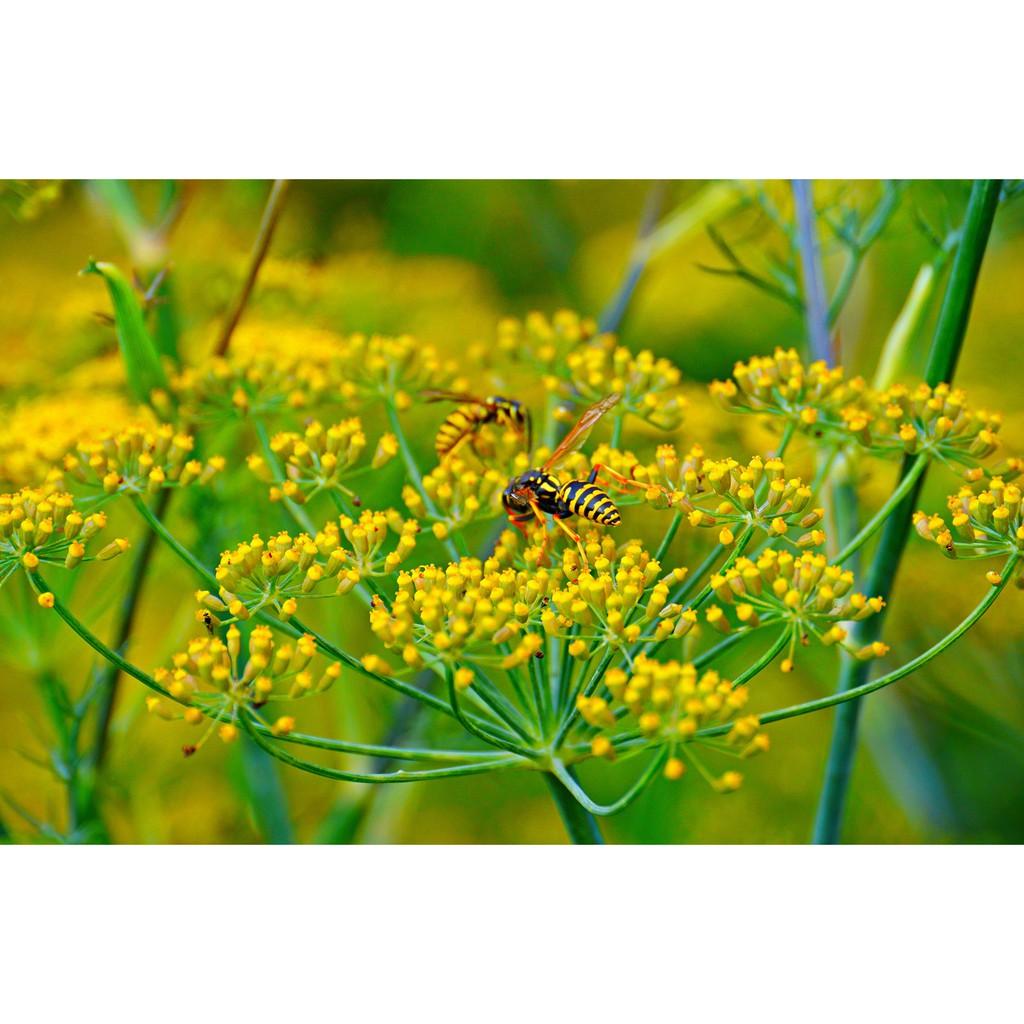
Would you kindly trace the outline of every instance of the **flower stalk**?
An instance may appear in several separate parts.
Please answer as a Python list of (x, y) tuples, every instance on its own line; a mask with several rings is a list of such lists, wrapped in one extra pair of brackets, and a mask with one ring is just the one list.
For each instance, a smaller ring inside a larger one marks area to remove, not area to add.
[[(997, 180), (975, 181), (969, 199), (962, 238), (955, 257), (926, 367), (926, 383), (931, 386), (951, 380), (963, 345), (977, 281), (999, 199), (1001, 182)], [(838, 843), (852, 768), (860, 709), (858, 701), (846, 701), (838, 710), (812, 837), (814, 843)], [(870, 571), (869, 591), (888, 602), (910, 530), (911, 519), (924, 478), (924, 460), (904, 457), (897, 493), (904, 495), (889, 511)], [(868, 677), (869, 663), (844, 659), (839, 673), (838, 694), (861, 691)], [(885, 613), (855, 625), (854, 645), (874, 643), (881, 633)], [(906, 482), (917, 470), (917, 476), (908, 487)], [(858, 535), (859, 545), (868, 538)], [(871, 522), (881, 525), (877, 515)]]

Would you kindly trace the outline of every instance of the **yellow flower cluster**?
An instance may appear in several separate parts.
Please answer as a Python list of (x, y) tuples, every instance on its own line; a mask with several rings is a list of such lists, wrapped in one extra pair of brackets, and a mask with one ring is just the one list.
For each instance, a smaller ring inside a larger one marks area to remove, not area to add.
[[(615, 754), (615, 740), (605, 732), (618, 723), (615, 707), (620, 705), (633, 717), (641, 735), (648, 740), (669, 744), (670, 754), (663, 771), (668, 779), (678, 779), (684, 774), (686, 762), (676, 754), (684, 752), (700, 728), (732, 721), (733, 726), (726, 736), (727, 744), (745, 758), (767, 750), (769, 746), (768, 737), (761, 732), (759, 720), (753, 715), (738, 717), (747, 703), (748, 693), (745, 687), (736, 687), (711, 669), (700, 675), (693, 663), (661, 662), (640, 654), (629, 671), (619, 668), (609, 670), (603, 681), (610, 697), (579, 695), (576, 706), (585, 722), (600, 732), (591, 740), (591, 750), (597, 756), (612, 758)], [(743, 778), (738, 772), (730, 771), (708, 780), (718, 791), (729, 792), (739, 788)], [(703, 764), (694, 757), (694, 762), (704, 774)]]
[(1003, 420), (999, 414), (968, 407), (964, 390), (942, 383), (933, 388), (922, 383), (912, 389), (899, 384), (877, 394), (866, 396), (865, 408), (848, 410), (846, 416), (848, 427), (864, 445), (912, 453), (931, 448), (952, 460), (972, 465), (992, 454), (998, 446), (997, 435)]
[(153, 494), (166, 487), (185, 487), (194, 482), (204, 484), (224, 468), (225, 460), (219, 456), (210, 457), (205, 464), (189, 458), (194, 446), (193, 436), (176, 431), (170, 424), (162, 424), (153, 429), (135, 424), (116, 431), (105, 431), (92, 440), (81, 442), (63, 458), (63, 469), (66, 475), (86, 485), (99, 487), (106, 493)]
[(102, 390), (82, 390), (76, 388), (23, 401), (0, 412), (0, 484), (12, 487), (35, 486), (60, 477), (60, 459), (79, 442), (93, 440), (102, 430), (115, 429), (132, 422), (149, 423), (153, 418), (146, 409), (133, 406), (119, 395)]
[[(324, 591), (328, 581), (335, 581), (334, 594), (348, 594), (362, 579), (393, 573), (415, 548), (415, 538), (419, 528), (415, 520), (407, 520), (394, 510), (380, 511), (364, 510), (357, 521), (343, 515), (337, 523), (330, 521), (313, 538), (303, 533), (294, 536), (284, 531), (265, 541), (259, 535), (222, 554), (215, 576), (220, 587), (218, 596), (202, 590), (197, 593), (202, 621), (209, 612), (226, 613), (237, 619), (248, 619), (254, 612), (269, 608), (285, 621), (296, 613), (299, 599), (312, 596), (327, 596)], [(394, 550), (383, 551), (390, 534), (398, 535)]]
[[(829, 563), (824, 555), (807, 552), (796, 555), (768, 548), (755, 560), (740, 557), (727, 571), (712, 576), (711, 588), (720, 603), (707, 610), (707, 622), (722, 633), (729, 633), (734, 628), (749, 629), (775, 622), (789, 623), (793, 630), (790, 652), (782, 665), (783, 672), (792, 670), (797, 635), (803, 644), (811, 634), (828, 646), (838, 643), (844, 646), (847, 634), (842, 622), (863, 620), (881, 611), (886, 603), (879, 597), (869, 598), (854, 590), (854, 573)], [(877, 642), (850, 652), (862, 660), (884, 656), (888, 651), (887, 645)], [(731, 616), (725, 611), (731, 607)]]
[[(557, 573), (541, 568), (531, 571), (500, 568), (495, 561), (466, 558), (442, 568), (430, 564), (398, 575), (396, 594), (390, 607), (376, 598), (370, 613), (371, 629), (387, 648), (400, 650), (407, 666), (418, 667), (423, 664), (423, 653), (433, 653), (451, 660), (464, 653), (501, 654), (501, 667), (514, 668), (542, 649), (543, 633), (530, 631), (529, 627), (536, 624), (556, 581)], [(467, 669), (455, 679), (460, 686), (468, 685)]]
[(395, 337), (357, 334), (344, 336), (312, 328), (260, 326), (259, 333), (235, 339), (229, 357), (212, 359), (176, 375), (170, 384), (186, 419), (205, 419), (234, 415), (260, 415), (286, 409), (306, 409), (321, 403), (343, 400), (348, 403), (381, 399), (394, 400), (402, 407), (412, 404), (408, 392), (428, 388), (464, 388), (456, 361), (443, 358), (435, 347), (407, 335)]
[[(271, 414), (286, 409), (304, 409), (315, 404), (329, 391), (330, 381), (324, 365), (304, 347), (273, 354), (247, 354), (236, 349), (226, 358), (211, 358), (194, 367), (186, 367), (170, 381), (171, 390), (178, 403), (181, 416), (187, 421), (206, 422), (239, 416)], [(169, 413), (172, 404), (157, 402), (162, 413)]]
[(262, 481), (272, 484), (269, 494), (271, 502), (285, 497), (301, 505), (321, 491), (339, 492), (358, 502), (356, 495), (342, 482), (355, 474), (382, 467), (397, 454), (398, 446), (394, 434), (384, 433), (379, 440), (370, 462), (359, 470), (354, 470), (368, 443), (359, 418), (354, 417), (325, 428), (319, 420), (310, 421), (303, 432), (280, 432), (270, 440), (271, 451), (284, 463), (286, 479), (278, 483), (262, 455), (252, 454), (247, 459), (249, 468)]
[(964, 486), (946, 501), (951, 517), (949, 527), (941, 516), (929, 516), (920, 511), (916, 512), (913, 519), (916, 530), (924, 539), (934, 542), (950, 557), (982, 558), (1002, 554), (1024, 553), (1024, 501), (1020, 487), (997, 477), (992, 479), (986, 489), (976, 495), (970, 486)]
[(897, 385), (875, 392), (859, 377), (847, 380), (841, 367), (830, 368), (821, 360), (805, 368), (794, 350), (777, 349), (772, 357), (758, 357), (736, 364), (732, 380), (712, 382), (711, 393), (727, 410), (783, 416), (792, 424), (819, 437), (827, 434), (834, 442), (852, 440), (864, 447), (882, 453), (910, 453), (931, 450), (950, 461), (973, 467), (997, 449), (1001, 415), (967, 406), (964, 390), (942, 383), (933, 388), (922, 382), (914, 387)]
[(407, 408), (412, 402), (410, 395), (425, 389), (465, 390), (467, 383), (460, 373), (458, 360), (443, 357), (435, 346), (423, 342), (409, 335), (391, 336), (354, 334), (346, 338), (331, 366), (331, 379), (341, 398), (348, 401), (392, 400), (401, 408)]
[(131, 546), (124, 538), (115, 539), (91, 556), (87, 554), (87, 547), (95, 535), (106, 526), (107, 518), (103, 511), (84, 516), (77, 510), (72, 495), (40, 488), (0, 495), (0, 584), (20, 567), (30, 571), (42, 565), (58, 565), (72, 570), (84, 561), (106, 561), (123, 553)]
[(499, 351), (513, 359), (530, 363), (547, 374), (555, 374), (560, 367), (564, 367), (571, 353), (579, 346), (594, 337), (597, 326), (592, 319), (584, 318), (569, 310), (560, 310), (550, 318), (539, 312), (532, 312), (522, 321), (512, 318), (506, 318), (499, 323), (497, 343)]
[(693, 622), (683, 618), (681, 606), (668, 603), (669, 591), (686, 577), (686, 569), (677, 569), (663, 576), (660, 564), (636, 541), (629, 541), (618, 549), (612, 537), (593, 532), (585, 545), (589, 567), (581, 573), (575, 549), (565, 549), (560, 585), (552, 592), (550, 605), (541, 615), (541, 624), (547, 635), (569, 639), (569, 655), (583, 660), (608, 645), (619, 647), (637, 642), (644, 633), (644, 625), (655, 624), (653, 639), (660, 640), (687, 632)]
[(831, 368), (823, 361), (817, 361), (805, 367), (795, 349), (776, 348), (772, 356), (756, 357), (735, 363), (733, 378), (725, 381), (714, 381), (710, 387), (711, 394), (729, 411), (754, 412), (783, 416), (798, 426), (816, 433), (830, 427), (841, 428), (843, 409), (859, 400), (866, 390), (866, 384), (861, 377), (846, 379), (842, 366)]
[[(272, 701), (293, 700), (312, 694), (324, 692), (340, 677), (341, 665), (333, 661), (323, 671), (313, 668), (316, 646), (312, 636), (304, 635), (293, 641), (276, 642), (268, 626), (254, 627), (249, 635), (244, 665), (242, 661), (242, 635), (234, 624), (227, 631), (226, 642), (215, 636), (192, 639), (186, 650), (173, 656), (171, 669), (160, 667), (153, 676), (184, 709), (172, 705), (158, 697), (150, 697), (146, 704), (150, 712), (166, 719), (182, 719), (193, 726), (211, 718), (210, 729), (198, 744), (188, 744), (182, 749), (186, 756), (196, 752), (218, 721), (236, 715), (240, 706), (258, 708)], [(270, 729), (275, 735), (286, 735), (294, 729), (294, 718), (282, 715)], [(223, 720), (218, 729), (222, 741), (231, 742), (239, 736), (237, 725)]]
[[(782, 459), (755, 456), (744, 465), (731, 458), (719, 460), (707, 459), (698, 445), (681, 457), (673, 445), (662, 445), (657, 448), (655, 463), (633, 474), (636, 479), (650, 481), (668, 489), (671, 504), (687, 513), (689, 523), (695, 527), (720, 527), (719, 540), (726, 545), (733, 543), (738, 528), (753, 525), (772, 537), (786, 536), (792, 529), (804, 531), (793, 540), (800, 547), (820, 546), (826, 538), (818, 527), (825, 510), (811, 506), (813, 491), (798, 477), (788, 477)], [(714, 506), (704, 503), (717, 501)]]
[(510, 477), (509, 473), (485, 467), (477, 460), (470, 460), (458, 454), (448, 458), (423, 477), (423, 487), (440, 515), (437, 519), (429, 515), (421, 494), (411, 485), (404, 485), (402, 493), (403, 501), (412, 514), (421, 519), (433, 519), (432, 529), (436, 537), (443, 540), (454, 529), (458, 529), (476, 520), (492, 518), (502, 513), (501, 495)]
[(645, 350), (635, 355), (627, 348), (616, 344), (613, 335), (604, 335), (571, 351), (566, 358), (569, 381), (564, 393), (578, 403), (589, 404), (613, 392), (621, 395), (619, 406), (614, 412), (628, 412), (665, 431), (675, 430), (682, 424), (685, 402), (680, 391), (681, 371), (668, 360)]

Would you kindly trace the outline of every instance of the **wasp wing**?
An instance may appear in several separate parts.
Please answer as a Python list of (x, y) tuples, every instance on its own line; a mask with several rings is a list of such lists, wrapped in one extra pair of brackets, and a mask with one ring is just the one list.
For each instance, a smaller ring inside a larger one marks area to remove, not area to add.
[(578, 421), (552, 453), (541, 468), (541, 472), (547, 472), (554, 468), (561, 459), (582, 445), (590, 431), (600, 418), (620, 400), (621, 396), (617, 392), (607, 396), (591, 406), (584, 412)]
[(451, 401), (461, 403), (470, 403), (487, 406), (486, 400), (478, 396), (466, 393), (435, 389), (428, 389), (420, 392), (420, 396), (424, 402)]

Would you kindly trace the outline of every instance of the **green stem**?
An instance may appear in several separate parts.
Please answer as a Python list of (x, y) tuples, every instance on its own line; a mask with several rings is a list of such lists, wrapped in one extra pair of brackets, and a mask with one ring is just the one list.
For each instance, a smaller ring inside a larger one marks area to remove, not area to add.
[[(615, 648), (608, 648), (583, 690), (584, 696), (589, 696), (593, 694), (611, 663), (615, 654)], [(579, 713), (575, 706), (570, 706), (569, 711), (561, 725), (553, 743), (553, 749), (559, 749), (563, 743), (572, 725), (579, 717)]]
[(618, 449), (620, 445), (624, 422), (624, 412), (619, 412), (614, 416), (613, 423), (612, 432), (609, 444), (612, 449)]
[(919, 479), (927, 468), (930, 460), (925, 454), (916, 456), (905, 471), (896, 488), (875, 514), (832, 560), (834, 564), (840, 564), (861, 548), (888, 520), (891, 514), (909, 493), (915, 489)]
[(572, 843), (584, 845), (600, 845), (604, 842), (596, 820), (578, 801), (555, 774), (545, 773), (544, 777), (563, 823)]
[(498, 747), (528, 759), (535, 757), (534, 752), (527, 748), (521, 746), (513, 740), (508, 740), (495, 736), (493, 729), (486, 729), (463, 711), (459, 703), (457, 690), (454, 680), (454, 671), (450, 665), (445, 665), (445, 679), (451, 713), (463, 727), (468, 732), (487, 743)]
[[(926, 382), (932, 386), (951, 380), (962, 348), (976, 285), (999, 198), (1001, 182), (997, 180), (975, 181), (968, 204), (963, 234), (955, 256), (927, 363)], [(838, 841), (856, 746), (859, 704), (847, 695), (863, 692), (870, 669), (869, 663), (843, 659), (836, 697), (842, 699), (837, 715), (813, 832), (814, 843), (834, 843)], [(924, 477), (923, 469), (909, 488), (903, 489), (903, 479), (916, 469), (916, 460), (904, 458), (899, 489), (906, 495), (895, 505), (885, 523), (871, 569), (867, 592), (888, 602), (910, 530), (912, 516)], [(880, 636), (885, 618), (884, 611), (855, 625), (851, 638), (854, 647), (870, 643)]]
[(186, 548), (172, 535), (161, 520), (149, 508), (141, 497), (134, 495), (130, 497), (133, 505), (155, 534), (187, 565), (201, 578), (211, 592), (215, 594), (220, 591), (220, 585), (215, 576)]
[(663, 538), (653, 559), (663, 565), (663, 560), (680, 527), (683, 517), (683, 512), (680, 510), (675, 513)]
[[(115, 632), (114, 647), (118, 650), (124, 649), (132, 631), (139, 601), (147, 572), (156, 544), (156, 534), (151, 530), (146, 532), (132, 566), (127, 590), (122, 601), (120, 619)], [(119, 679), (119, 673), (116, 667), (110, 664), (102, 678), (92, 757), (94, 767), (97, 771), (105, 756)], [(163, 489), (158, 498), (154, 515), (158, 520), (165, 514), (171, 494), (171, 489)]]
[[(424, 488), (422, 475), (402, 426), (398, 411), (392, 399), (386, 399), (384, 404), (391, 428), (397, 440), (402, 458), (411, 482), (420, 496), (429, 515), (437, 521), (442, 518), (435, 504)], [(451, 537), (446, 537), (443, 543), (450, 557), (457, 562), (461, 556)]]
[(522, 763), (522, 759), (516, 756), (508, 756), (503, 760), (493, 759), (476, 763), (415, 771), (398, 770), (390, 773), (363, 773), (334, 769), (298, 758), (278, 748), (267, 736), (266, 732), (257, 728), (246, 710), (239, 717), (243, 727), (260, 748), (283, 763), (311, 774), (338, 781), (373, 783), (405, 783), (480, 774)]
[[(262, 420), (252, 416), (251, 421), (262, 451), (275, 483), (280, 484), (284, 481), (285, 475), (280, 461), (272, 449), (267, 429)], [(283, 505), (298, 525), (312, 537), (316, 537), (317, 531), (309, 515), (303, 508), (287, 497), (282, 497)]]
[(1002, 184), (1001, 180), (980, 180), (974, 182), (969, 201), (961, 240), (957, 249), (942, 306), (925, 373), (925, 380), (931, 387), (951, 379), (961, 352), (973, 301), (974, 294), (997, 207)]
[(737, 675), (733, 682), (733, 686), (744, 685), (766, 668), (778, 655), (785, 648), (791, 637), (791, 627), (782, 631), (774, 643), (752, 664)]
[(876, 240), (890, 219), (898, 204), (900, 188), (886, 182), (883, 196), (865, 226), (864, 234), (858, 238), (852, 248), (829, 307), (828, 316), (829, 326), (833, 326), (846, 301), (867, 251)]
[(553, 773), (581, 807), (592, 815), (605, 816), (616, 814), (634, 802), (653, 780), (668, 758), (669, 751), (667, 746), (663, 746), (655, 755), (635, 783), (617, 800), (609, 804), (598, 804), (592, 800), (566, 767), (558, 761), (553, 763)]

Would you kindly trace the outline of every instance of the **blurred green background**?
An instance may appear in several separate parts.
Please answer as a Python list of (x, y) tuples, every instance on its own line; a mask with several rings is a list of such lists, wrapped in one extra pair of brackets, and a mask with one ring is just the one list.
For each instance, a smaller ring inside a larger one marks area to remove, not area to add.
[[(692, 407), (675, 441), (745, 458), (772, 442), (754, 423), (727, 418), (706, 400), (706, 382), (729, 374), (735, 359), (806, 342), (800, 310), (737, 275), (737, 265), (776, 285), (795, 269), (784, 226), (792, 219), (788, 184), (614, 181), (384, 181), (295, 183), (244, 323), (269, 322), (287, 327), (412, 333), (454, 353), (490, 339), (500, 316), (568, 307), (598, 318), (621, 288), (646, 207), (664, 230), (621, 322), (622, 341), (672, 358), (686, 374)], [(66, 415), (103, 415), (100, 405), (75, 404), (83, 393), (119, 402), (122, 386), (113, 331), (96, 313), (109, 310), (100, 282), (77, 276), (89, 256), (137, 267), (168, 265), (186, 359), (208, 353), (243, 273), (267, 194), (267, 182), (134, 183), (142, 215), (151, 223), (168, 214), (166, 237), (153, 241), (116, 218), (96, 187), (68, 182), (43, 189), (18, 183), (5, 187), (0, 205), (0, 466), (12, 431), (51, 431), (56, 450), (67, 429), (49, 411), (32, 418), (31, 403), (69, 396)], [(850, 842), (1018, 842), (1024, 839), (1024, 657), (1021, 642), (1021, 594), (1011, 591), (956, 649), (868, 701), (844, 834)], [(257, 842), (282, 835), (257, 808), (242, 749), (212, 746), (183, 763), (175, 729), (144, 714), (142, 687), (123, 682), (100, 796), (114, 842)], [(609, 842), (803, 843), (809, 836), (831, 728), (830, 711), (772, 726), (772, 753), (750, 764), (742, 791), (724, 798), (696, 780), (655, 785), (623, 815), (602, 823)], [(44, 635), (27, 636), (14, 609), (28, 600), (16, 579), (1, 597), (0, 822), (12, 838), (30, 841), (65, 825), (64, 793), (47, 754), (53, 739), (34, 681), (47, 666), (80, 691), (92, 666), (75, 639), (47, 619)], [(366, 842), (564, 842), (564, 833), (541, 780), (526, 772), (378, 789), (356, 839)], [(902, 182), (896, 207), (861, 264), (836, 326), (846, 369), (869, 377), (919, 270), (963, 215), (965, 182)], [(1024, 403), (1018, 335), (1024, 311), (1024, 207), (1009, 199), (997, 215), (957, 380), (977, 405), (1004, 410), (1006, 450), (1024, 452)], [(987, 586), (978, 569), (939, 558), (933, 546), (911, 540), (885, 632), (892, 650), (884, 665), (896, 666), (949, 631)], [(191, 582), (178, 563), (159, 550), (133, 645), (146, 669), (162, 660), (193, 631)], [(834, 289), (850, 256), (842, 232), (866, 224), (886, 191), (878, 182), (820, 182), (815, 185), (827, 283)], [(327, 839), (368, 791), (293, 772), (278, 776), (292, 825), (282, 833), (304, 842)], [(380, 695), (361, 687), (335, 688), (318, 707), (318, 728), (375, 740), (388, 717)], [(809, 651), (791, 677), (771, 671), (758, 678), (755, 711), (821, 695), (834, 688), (835, 661), (829, 654)], [(210, 558), (265, 523), (240, 500), (233, 515), (188, 538)], [(92, 621), (102, 623), (115, 603), (127, 564), (82, 585)], [(938, 302), (932, 302), (903, 370), (908, 379), (920, 373)], [(891, 468), (864, 463), (862, 493), (876, 505), (892, 483)], [(618, 792), (629, 768), (583, 770), (597, 798)], [(936, 511), (956, 483), (933, 472), (921, 506)], [(379, 480), (380, 499), (394, 501), (398, 469)]]

